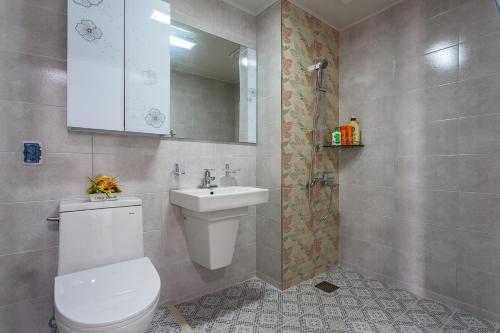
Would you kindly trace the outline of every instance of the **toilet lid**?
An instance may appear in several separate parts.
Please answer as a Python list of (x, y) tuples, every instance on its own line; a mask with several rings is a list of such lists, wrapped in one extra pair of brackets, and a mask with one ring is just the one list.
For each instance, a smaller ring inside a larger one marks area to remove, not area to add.
[(156, 270), (148, 257), (142, 258), (101, 267), (60, 276), (55, 278), (55, 303), (58, 313), (63, 316), (65, 320), (72, 322), (77, 326), (98, 327), (112, 325), (137, 316), (155, 304), (160, 291), (160, 280)]

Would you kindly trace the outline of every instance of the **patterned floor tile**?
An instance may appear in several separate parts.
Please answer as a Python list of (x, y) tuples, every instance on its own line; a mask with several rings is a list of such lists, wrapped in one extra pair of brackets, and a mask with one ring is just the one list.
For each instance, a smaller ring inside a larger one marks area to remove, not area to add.
[[(340, 321), (344, 320), (349, 318), (349, 315), (353, 313), (349, 311), (339, 304), (335, 303), (329, 303), (331, 304), (326, 304), (322, 306), (319, 310), (319, 314), (325, 318)], [(358, 312), (361, 313), (361, 311)]]
[(492, 333), (496, 332), (497, 325), (491, 322), (466, 313), (460, 312), (456, 312), (444, 327), (442, 332), (449, 333), (460, 333), (464, 332), (483, 333)]
[(435, 333), (440, 332), (440, 328), (424, 327), (419, 325), (413, 322), (406, 322), (398, 321), (388, 326), (385, 332), (388, 333)]
[(412, 304), (412, 303), (408, 304), (408, 305), (401, 301), (400, 300), (384, 296), (377, 299), (376, 298), (375, 304), (377, 304), (373, 306), (378, 306), (379, 308), (384, 310), (391, 314), (395, 319), (404, 313), (405, 313)]
[(327, 281), (331, 283), (340, 287), (346, 288), (355, 287), (364, 287), (363, 282), (364, 278), (361, 274), (353, 272), (347, 271), (341, 268), (338, 268), (327, 272), (320, 275), (313, 280), (314, 282)]
[(396, 332), (435, 332), (440, 331), (440, 328), (446, 323), (453, 312), (452, 308), (436, 301), (428, 299), (419, 299), (415, 302), (414, 302), (404, 314), (397, 318), (396, 322), (392, 325)]
[(181, 327), (174, 318), (169, 312), (167, 308), (159, 308), (154, 315), (150, 326), (146, 333), (181, 333), (182, 331)]
[(335, 297), (338, 299), (338, 304), (339, 304), (347, 309), (350, 309), (355, 310), (371, 304), (371, 299), (360, 298), (355, 296), (356, 295), (348, 294), (342, 294), (344, 295), (339, 295)]
[(391, 324), (395, 319), (397, 315), (393, 315), (395, 314), (378, 307), (366, 307), (362, 309), (363, 314), (367, 321), (375, 323), (375, 324), (385, 326)]
[(321, 333), (325, 333), (329, 332), (325, 329), (317, 329), (308, 327), (306, 322), (305, 321), (301, 321), (300, 318), (296, 318), (292, 321), (289, 321), (286, 323), (276, 331), (268, 331), (264, 330), (258, 333), (273, 333), (277, 332), (282, 333), (300, 333), (304, 332)]
[(334, 305), (329, 311), (321, 312), (321, 315), (328, 324), (330, 331), (341, 332), (382, 332), (382, 328), (388, 325), (394, 321), (394, 317), (388, 312), (378, 307), (366, 307), (358, 309), (346, 308), (341, 306), (337, 308)]
[(367, 288), (371, 288), (373, 290), (384, 290), (389, 289), (389, 286), (385, 283), (377, 280), (371, 279), (365, 279), (363, 283)]
[(386, 325), (379, 324), (369, 320), (363, 319), (351, 319), (353, 320), (349, 320), (345, 321), (345, 326), (347, 327), (348, 331), (348, 332), (361, 333), (382, 333), (384, 332), (384, 328)]
[[(294, 303), (297, 307), (298, 312), (303, 314), (314, 311), (319, 308), (322, 303), (321, 294), (324, 292), (315, 287), (313, 283), (308, 282), (306, 283), (302, 283), (293, 287), (288, 289), (282, 293), (282, 301), (283, 306), (289, 305), (290, 306), (289, 310), (292, 309)], [(283, 307), (283, 313), (289, 312)]]
[(324, 317), (319, 314), (314, 313), (310, 313), (303, 316), (299, 318), (302, 327), (305, 327), (312, 332), (323, 332), (329, 329), (328, 324)]
[(415, 302), (419, 299), (417, 296), (410, 292), (402, 289), (396, 288), (388, 288), (387, 291), (387, 295), (388, 293), (389, 297), (393, 298), (401, 302), (407, 306)]
[(364, 283), (362, 287), (354, 287), (350, 288), (350, 291), (352, 295), (358, 298), (367, 299), (373, 299), (377, 298), (378, 294), (372, 289), (364, 286)]
[(195, 332), (238, 332), (245, 333), (270, 331), (268, 332), (276, 332), (283, 323), (282, 316), (275, 312), (270, 312), (250, 313), (240, 312), (238, 316), (236, 316), (231, 320), (226, 321), (222, 320), (215, 320), (210, 327), (205, 329), (204, 331), (195, 329)]
[[(423, 299), (403, 289), (393, 288), (382, 282), (371, 279), (366, 279), (360, 274), (342, 269), (338, 267), (315, 278), (304, 282), (285, 291), (281, 291), (255, 277), (245, 282), (212, 294), (201, 297), (195, 300), (180, 304), (176, 307), (196, 333), (222, 332), (233, 333), (296, 333), (300, 332), (323, 333), (441, 333), (500, 333), (498, 325), (462, 312), (455, 312), (453, 308), (429, 299)], [(166, 309), (158, 309), (147, 333), (178, 333), (183, 331)], [(327, 281), (341, 287), (332, 293), (327, 293), (314, 286), (321, 281)]]

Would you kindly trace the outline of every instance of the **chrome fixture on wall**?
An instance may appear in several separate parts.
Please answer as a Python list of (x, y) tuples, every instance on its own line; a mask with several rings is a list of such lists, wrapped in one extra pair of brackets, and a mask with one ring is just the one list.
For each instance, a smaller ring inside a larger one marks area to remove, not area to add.
[(241, 171), (241, 168), (235, 169), (231, 169), (230, 167), (230, 163), (225, 163), (225, 169), (223, 170), (225, 173), (226, 177), (230, 176), (230, 174), (235, 174), (240, 171)]
[(330, 176), (334, 173), (332, 172), (324, 172), (322, 177), (314, 177), (310, 183), (310, 187), (314, 187), (317, 184), (319, 184), (324, 187), (330, 187), (332, 188), (336, 186), (333, 176)]
[(214, 188), (219, 187), (216, 185), (211, 183), (213, 180), (214, 182), (216, 178), (211, 175), (211, 171), (213, 171), (216, 169), (205, 169), (204, 176), (202, 180), (202, 184), (198, 187), (201, 188), (206, 188), (211, 189), (209, 188)]
[(312, 71), (320, 69), (325, 69), (328, 65), (328, 61), (325, 59), (324, 59), (319, 62), (313, 65), (308, 68), (309, 71)]
[(332, 204), (333, 190), (335, 186), (333, 178), (329, 176), (330, 172), (324, 172), (323, 177), (314, 177), (315, 164), (318, 152), (323, 149), (323, 143), (325, 124), (325, 115), (323, 101), (326, 90), (324, 86), (324, 71), (328, 66), (328, 61), (324, 59), (308, 67), (308, 71), (315, 71), (315, 92), (314, 103), (313, 124), (311, 146), (311, 154), (309, 168), (309, 175), (308, 182), (306, 186), (308, 191), (308, 204), (311, 216), (311, 219), (315, 219), (315, 214), (312, 199), (312, 194), (313, 188), (319, 184), (320, 186), (330, 187), (330, 197), (326, 215), (321, 217), (320, 222), (325, 221), (332, 213)]
[(176, 176), (181, 176), (186, 174), (185, 169), (184, 163), (175, 163), (174, 166), (173, 174)]

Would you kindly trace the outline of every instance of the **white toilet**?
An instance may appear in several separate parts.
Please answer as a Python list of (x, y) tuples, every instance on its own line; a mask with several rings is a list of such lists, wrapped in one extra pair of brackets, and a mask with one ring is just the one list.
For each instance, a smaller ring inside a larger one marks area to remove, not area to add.
[(137, 198), (124, 198), (116, 201), (92, 202), (81, 200), (64, 200), (60, 202), (60, 235), (58, 275), (55, 280), (55, 288), (54, 293), (56, 322), (60, 333), (85, 333), (89, 332), (112, 333), (142, 333), (148, 328), (159, 300), (160, 288), (160, 277), (148, 257), (144, 257), (143, 244), (142, 211), (142, 201)]

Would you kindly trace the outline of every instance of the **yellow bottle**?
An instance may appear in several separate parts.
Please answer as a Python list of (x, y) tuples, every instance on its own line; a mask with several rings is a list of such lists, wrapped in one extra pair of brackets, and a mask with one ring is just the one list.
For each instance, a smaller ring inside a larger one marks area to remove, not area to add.
[(357, 117), (351, 117), (351, 121), (350, 124), (352, 127), (352, 145), (360, 145), (361, 143), (361, 131), (360, 126), (356, 118)]

